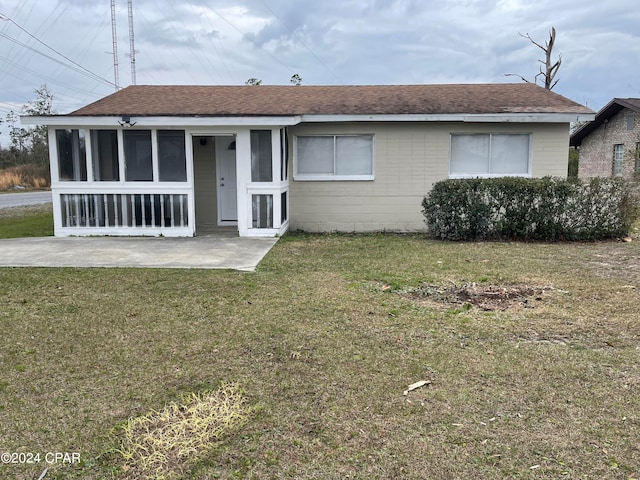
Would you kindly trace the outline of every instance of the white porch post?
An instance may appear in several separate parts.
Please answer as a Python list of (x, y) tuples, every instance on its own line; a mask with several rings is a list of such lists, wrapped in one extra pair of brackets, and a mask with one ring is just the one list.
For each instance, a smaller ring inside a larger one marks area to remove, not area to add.
[[(50, 173), (52, 186), (56, 185), (59, 181), (59, 162), (56, 139), (55, 130), (53, 127), (48, 127), (48, 134), (50, 165)], [(55, 237), (59, 235), (59, 230), (62, 226), (62, 218), (60, 196), (55, 190), (55, 186), (52, 190), (52, 206), (53, 210), (54, 232)]]
[(236, 160), (237, 196), (238, 228), (239, 236), (248, 236), (252, 218), (252, 211), (251, 198), (248, 192), (248, 187), (251, 182), (251, 148), (250, 129), (246, 128), (238, 130), (236, 138)]

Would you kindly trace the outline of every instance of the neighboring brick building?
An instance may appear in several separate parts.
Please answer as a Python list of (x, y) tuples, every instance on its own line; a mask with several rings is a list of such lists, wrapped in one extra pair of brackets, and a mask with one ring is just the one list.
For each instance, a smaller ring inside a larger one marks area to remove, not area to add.
[(579, 148), (579, 178), (589, 178), (599, 176), (619, 176), (629, 179), (637, 179), (640, 174), (640, 98), (615, 98), (597, 113), (594, 121), (584, 124), (571, 135), (570, 145)]

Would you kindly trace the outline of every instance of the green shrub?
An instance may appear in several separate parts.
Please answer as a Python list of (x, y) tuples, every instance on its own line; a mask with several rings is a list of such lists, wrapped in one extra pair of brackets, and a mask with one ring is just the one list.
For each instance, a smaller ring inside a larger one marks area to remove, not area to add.
[(437, 182), (422, 202), (423, 212), (430, 233), (436, 238), (452, 240), (496, 239), (511, 239), (555, 241), (560, 240), (593, 240), (627, 235), (639, 211), (638, 199), (627, 182), (616, 178), (595, 178), (585, 183), (574, 179), (569, 180), (549, 177), (536, 179), (506, 177), (486, 179), (454, 179)]

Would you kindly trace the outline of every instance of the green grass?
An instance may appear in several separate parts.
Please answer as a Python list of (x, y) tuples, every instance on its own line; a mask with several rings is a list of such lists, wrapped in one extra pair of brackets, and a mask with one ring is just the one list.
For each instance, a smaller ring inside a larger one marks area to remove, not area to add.
[(53, 219), (52, 208), (50, 204), (9, 208), (0, 209), (0, 239), (5, 238), (40, 237), (53, 235)]
[[(139, 269), (0, 269), (0, 451), (81, 452), (80, 465), (1, 465), (0, 478), (35, 478), (48, 466), (47, 479), (128, 478), (118, 433), (129, 420), (229, 383), (239, 384), (252, 415), (241, 428), (217, 440), (214, 447), (175, 467), (181, 478), (383, 479), (396, 478), (639, 479), (640, 475), (640, 325), (638, 321), (638, 289), (640, 285), (640, 241), (583, 244), (463, 243), (433, 242), (417, 236), (285, 235), (254, 272)], [(443, 286), (466, 283), (550, 286), (528, 303), (497, 312), (411, 299), (401, 293), (423, 282)], [(409, 384), (426, 379), (432, 383), (402, 396)]]

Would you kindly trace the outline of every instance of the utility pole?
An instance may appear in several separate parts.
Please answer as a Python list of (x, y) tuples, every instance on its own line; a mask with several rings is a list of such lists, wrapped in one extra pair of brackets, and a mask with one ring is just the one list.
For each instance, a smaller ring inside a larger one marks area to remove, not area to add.
[(133, 15), (133, 11), (132, 0), (128, 0), (128, 11), (129, 33), (130, 50), (131, 68), (131, 84), (136, 86), (136, 78), (135, 57), (134, 36)]
[(111, 10), (112, 32), (112, 40), (113, 44), (112, 49), (113, 56), (114, 72), (115, 90), (117, 91), (120, 89), (119, 84), (119, 73), (118, 62), (117, 43), (116, 20), (116, 15), (115, 0), (111, 0)]

